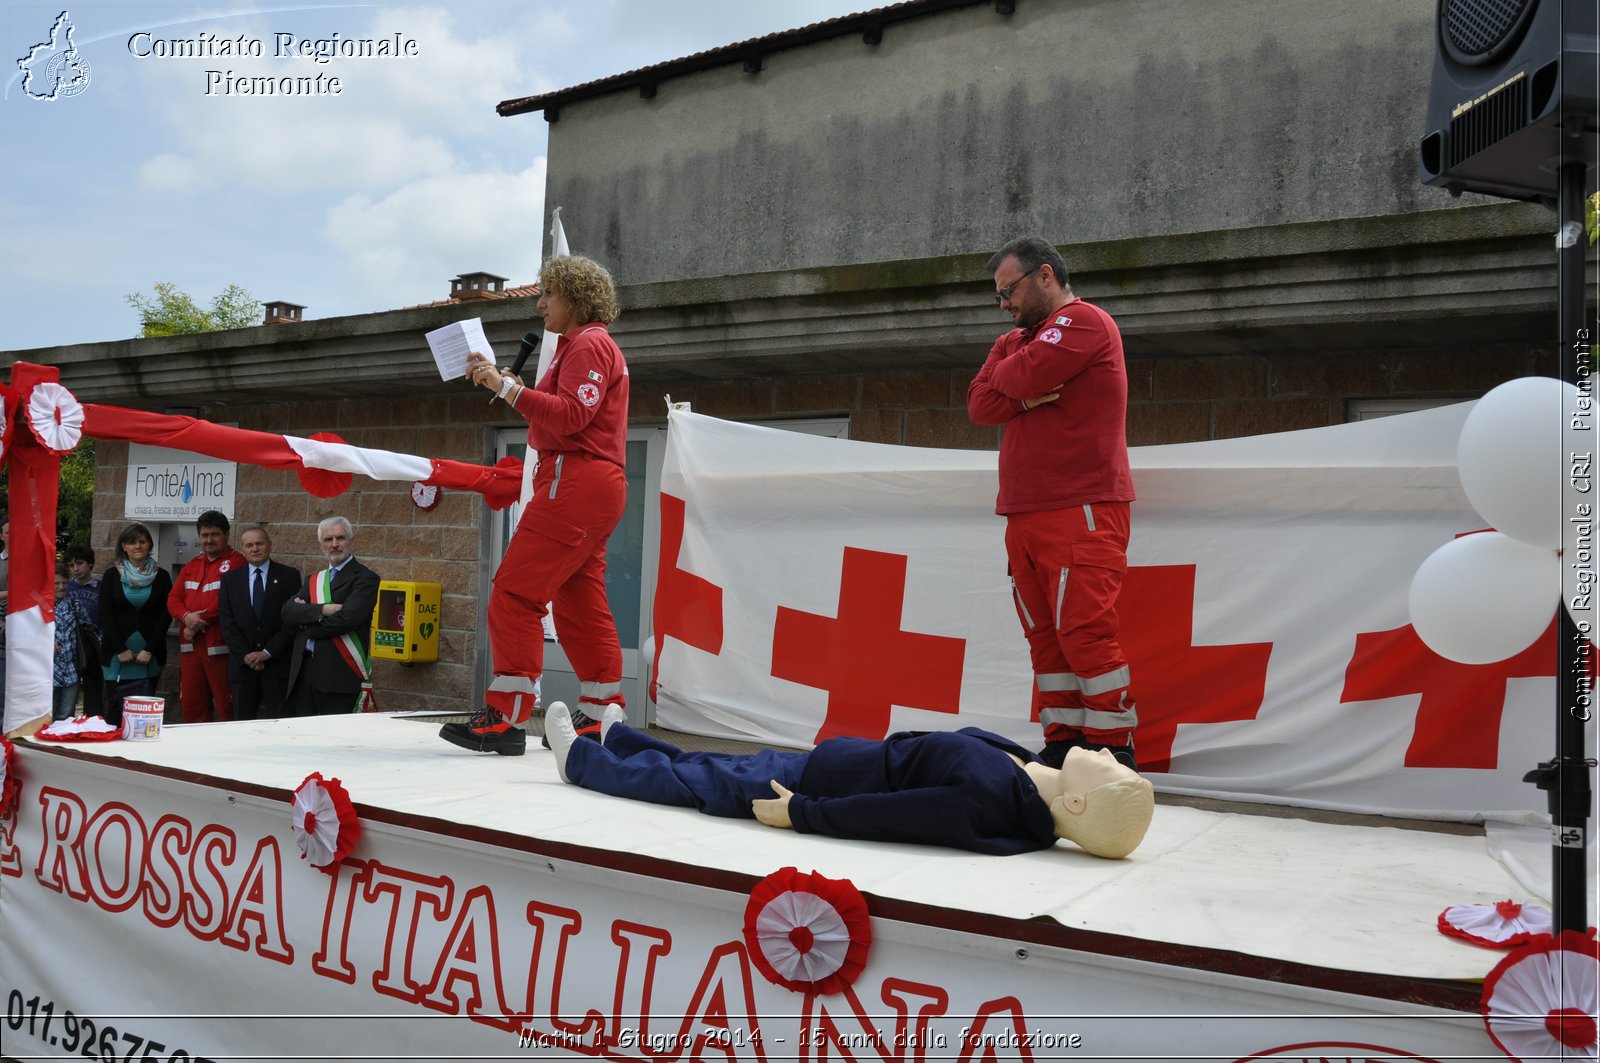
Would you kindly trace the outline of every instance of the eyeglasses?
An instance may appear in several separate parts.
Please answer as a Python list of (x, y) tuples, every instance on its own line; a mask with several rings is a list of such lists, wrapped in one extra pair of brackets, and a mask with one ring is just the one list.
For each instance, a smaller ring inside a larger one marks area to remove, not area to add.
[(1037, 270), (1044, 263), (1040, 263), (1026, 272), (1006, 287), (997, 289), (995, 295), (996, 304), (1002, 304), (1011, 298), (1013, 292), (1026, 278)]

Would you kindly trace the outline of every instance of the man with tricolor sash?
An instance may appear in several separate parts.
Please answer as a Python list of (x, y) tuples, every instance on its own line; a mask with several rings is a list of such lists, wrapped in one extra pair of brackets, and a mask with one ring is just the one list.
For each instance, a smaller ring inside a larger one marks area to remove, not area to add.
[(325, 715), (374, 709), (368, 640), (380, 582), (379, 576), (355, 559), (352, 550), (354, 534), (352, 524), (342, 516), (330, 516), (318, 524), (318, 542), (329, 566), (308, 576), (306, 591), (283, 606), (284, 623), (298, 625), (292, 651), (286, 712), (296, 716)]

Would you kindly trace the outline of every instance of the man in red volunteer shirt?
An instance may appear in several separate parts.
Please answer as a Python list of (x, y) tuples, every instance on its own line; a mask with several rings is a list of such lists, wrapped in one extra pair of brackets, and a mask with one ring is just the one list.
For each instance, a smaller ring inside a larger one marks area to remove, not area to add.
[(483, 710), (468, 724), (444, 724), (439, 736), (462, 748), (513, 756), (525, 753), (527, 723), (538, 701), (535, 683), (543, 671), (544, 619), (552, 603), (562, 646), (579, 679), (581, 711), (572, 714), (579, 733), (598, 739), (599, 719), (606, 704), (621, 704), (621, 648), (606, 594), (605, 567), (607, 540), (623, 514), (626, 498), (625, 453), (629, 396), (628, 371), (622, 353), (606, 329), (620, 312), (611, 276), (602, 266), (581, 256), (558, 256), (541, 267), (539, 307), (547, 330), (560, 336), (550, 367), (535, 387), (528, 387), (475, 351), (469, 360), (469, 379), (509, 404), (529, 422), (528, 447), (538, 457), (533, 493), (495, 575), (486, 613), (494, 670)]
[(1120, 332), (1109, 314), (1073, 295), (1064, 262), (1055, 247), (1039, 237), (1021, 237), (1005, 245), (989, 262), (998, 302), (1019, 326), (998, 339), (968, 391), (969, 418), (976, 424), (1003, 424), (996, 512), (1007, 518), (1005, 541), (1016, 606), (1029, 645), (1035, 680), (1034, 707), (1045, 733), (1041, 760), (1059, 767), (1071, 747), (1107, 748), (1123, 763), (1136, 768), (1132, 739), (1137, 721), (1129, 665), (1118, 640), (1117, 600), (1126, 567), (1130, 503), (1134, 498), (1125, 433), (1127, 382)]
[(180, 702), (183, 723), (232, 720), (232, 698), (228, 675), (229, 650), (219, 624), (221, 578), (229, 571), (247, 563), (243, 555), (229, 545), (229, 520), (221, 513), (214, 510), (200, 514), (196, 526), (202, 553), (190, 559), (181, 570), (166, 601), (169, 612), (180, 628)]

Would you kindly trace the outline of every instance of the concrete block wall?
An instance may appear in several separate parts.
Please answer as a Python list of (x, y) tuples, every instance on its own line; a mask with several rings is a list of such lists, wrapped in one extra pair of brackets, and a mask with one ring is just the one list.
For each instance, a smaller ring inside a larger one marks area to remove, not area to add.
[[(1189, 442), (1304, 429), (1346, 422), (1351, 401), (1366, 399), (1468, 400), (1516, 376), (1554, 373), (1553, 348), (1511, 344), (1454, 349), (1333, 352), (1247, 353), (1182, 357), (1129, 354), (1128, 435), (1131, 446)], [(709, 415), (746, 420), (792, 417), (849, 416), (851, 439), (903, 445), (963, 449), (997, 449), (999, 430), (970, 424), (966, 417), (965, 394), (977, 367), (967, 368), (816, 374), (709, 381), (692, 378), (636, 380), (632, 389), (633, 420), (658, 420), (667, 395)]]

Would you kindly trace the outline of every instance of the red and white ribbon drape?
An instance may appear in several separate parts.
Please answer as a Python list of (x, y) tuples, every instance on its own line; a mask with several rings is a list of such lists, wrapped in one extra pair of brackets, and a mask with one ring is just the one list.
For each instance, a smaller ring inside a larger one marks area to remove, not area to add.
[(305, 473), (309, 469), (342, 476), (312, 475), (306, 486), (315, 493), (349, 482), (349, 474), (361, 474), (375, 480), (419, 481), (443, 488), (473, 491), (483, 495), (491, 508), (502, 509), (519, 500), (521, 462), (514, 458), (504, 459), (494, 467), (349, 445), (324, 432), (305, 438), (222, 426), (193, 418), (91, 404), (85, 406), (84, 432), (93, 438), (120, 440), (184, 450), (241, 463)]

